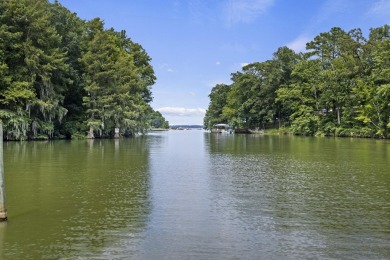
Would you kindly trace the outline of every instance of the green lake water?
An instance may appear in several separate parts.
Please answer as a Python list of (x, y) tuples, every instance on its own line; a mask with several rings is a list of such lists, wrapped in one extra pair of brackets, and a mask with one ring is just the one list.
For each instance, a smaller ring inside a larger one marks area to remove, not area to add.
[(206, 133), (199, 130), (158, 132), (132, 139), (37, 142), (4, 142), (5, 181), (9, 221), (0, 224), (0, 259), (300, 259), (390, 259), (390, 142), (385, 140), (246, 135), (226, 135)]

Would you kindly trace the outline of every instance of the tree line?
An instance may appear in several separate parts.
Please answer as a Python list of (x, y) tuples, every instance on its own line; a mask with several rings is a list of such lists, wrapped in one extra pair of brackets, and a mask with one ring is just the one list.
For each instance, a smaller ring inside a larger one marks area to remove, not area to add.
[(263, 129), (269, 127), (277, 128), (299, 135), (347, 136), (389, 138), (390, 134), (390, 25), (370, 29), (368, 40), (364, 36), (361, 29), (354, 29), (348, 32), (336, 27), (327, 32), (321, 33), (312, 40), (306, 44), (306, 52), (297, 53), (286, 47), (280, 47), (273, 55), (273, 59), (262, 62), (255, 62), (245, 66), (242, 70), (231, 74), (232, 84), (219, 84), (214, 87), (209, 95), (210, 101), (204, 120), (204, 125), (209, 129), (218, 123), (229, 123), (236, 128)]
[(151, 88), (156, 79), (153, 68), (150, 63), (151, 59), (141, 45), (132, 41), (123, 30), (118, 32), (113, 29), (105, 29), (103, 21), (98, 18), (88, 21), (83, 20), (56, 1), (52, 4), (47, 0), (2, 0), (0, 4), (0, 119), (4, 125), (4, 138), (11, 140), (65, 138), (90, 138), (114, 136), (115, 129), (125, 136), (130, 136), (140, 132), (144, 132), (151, 127), (160, 127), (168, 125), (161, 114), (151, 108), (152, 95)]

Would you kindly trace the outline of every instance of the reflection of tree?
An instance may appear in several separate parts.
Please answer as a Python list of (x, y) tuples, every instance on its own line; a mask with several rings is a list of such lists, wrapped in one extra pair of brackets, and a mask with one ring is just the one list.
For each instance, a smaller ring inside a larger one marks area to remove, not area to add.
[(118, 144), (112, 140), (76, 141), (68, 142), (7, 143), (6, 150), (7, 182), (10, 224), (7, 229), (3, 247), (3, 255), (16, 255), (19, 259), (36, 258), (72, 258), (76, 256), (89, 256), (98, 252), (128, 234), (136, 234), (143, 230), (150, 210), (148, 164), (148, 150), (142, 137), (132, 139), (120, 139)]
[(4, 252), (4, 251), (3, 247), (4, 249), (3, 243), (4, 245), (5, 236), (7, 225), (7, 223), (5, 222), (0, 222), (0, 258), (2, 259), (4, 258), (2, 252)]
[(206, 141), (208, 142), (208, 146), (211, 153), (226, 153), (239, 156), (242, 155), (244, 156), (250, 154), (265, 154), (267, 155), (274, 152), (278, 153), (283, 152), (288, 148), (287, 143), (288, 145), (289, 140), (287, 136), (280, 136), (274, 137), (259, 135), (253, 135), (239, 134), (233, 135), (215, 134), (211, 134), (206, 136)]
[(300, 253), (298, 258), (302, 258), (302, 252), (313, 253), (332, 258), (341, 258), (346, 255), (366, 258), (380, 258), (387, 256), (388, 232), (390, 228), (388, 205), (390, 181), (386, 165), (389, 159), (387, 144), (383, 142), (362, 140), (266, 136), (255, 138), (249, 135), (245, 136), (236, 135), (229, 137), (212, 134), (207, 138), (211, 155), (212, 189), (218, 191), (218, 199), (222, 202), (226, 201), (224, 210), (235, 211), (242, 225), (258, 232), (252, 235), (265, 234), (272, 243), (271, 248), (275, 247), (291, 254)]

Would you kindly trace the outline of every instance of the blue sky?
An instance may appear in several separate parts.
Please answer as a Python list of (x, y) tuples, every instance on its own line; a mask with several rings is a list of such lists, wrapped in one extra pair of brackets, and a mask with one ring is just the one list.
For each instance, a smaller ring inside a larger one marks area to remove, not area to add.
[(230, 84), (230, 74), (240, 70), (243, 65), (253, 62), (271, 59), (273, 54), (279, 47), (286, 46), (298, 52), (305, 50), (305, 44), (322, 32), (327, 32), (333, 27), (340, 27), (346, 31), (356, 28), (361, 28), (367, 37), (369, 30), (390, 23), (390, 0), (109, 0), (60, 0), (60, 3), (83, 19), (88, 20), (98, 17), (105, 21), (106, 28), (113, 28), (118, 31), (124, 29), (132, 40), (142, 45), (152, 59), (151, 63), (154, 68), (157, 79), (156, 83), (152, 88), (154, 98), (152, 105), (153, 109), (160, 111), (171, 124), (202, 124), (205, 111), (209, 103), (208, 95), (214, 85), (221, 83)]

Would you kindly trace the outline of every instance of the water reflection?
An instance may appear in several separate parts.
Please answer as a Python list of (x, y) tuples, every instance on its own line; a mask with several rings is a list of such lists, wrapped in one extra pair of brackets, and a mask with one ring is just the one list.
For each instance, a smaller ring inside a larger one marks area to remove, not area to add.
[[(145, 226), (150, 210), (148, 163), (148, 150), (142, 138), (127, 140), (96, 140), (92, 141), (8, 143), (5, 148), (6, 184), (8, 199), (9, 222), (6, 229), (0, 230), (3, 241), (2, 259), (54, 259), (63, 258), (72, 259), (77, 257), (88, 258), (97, 255), (104, 255), (105, 248), (120, 243), (129, 236), (136, 236)], [(117, 249), (114, 254), (121, 254)]]
[(7, 224), (6, 222), (0, 222), (0, 252), (3, 252), (5, 236), (6, 232)]
[(200, 131), (171, 131), (150, 134), (145, 138), (62, 142), (6, 143), (5, 158), (9, 221), (5, 226), (0, 226), (0, 259), (240, 259), (285, 259), (318, 258), (385, 259), (389, 257), (390, 217), (390, 178), (388, 168), (390, 143), (363, 139), (339, 139), (241, 135), (223, 135), (204, 133)]
[[(250, 230), (256, 230), (253, 234), (263, 246), (259, 247), (259, 252), (266, 246), (273, 256), (287, 256), (297, 258), (317, 256), (322, 257), (342, 258), (346, 256), (354, 258), (379, 258), (388, 256), (388, 235), (390, 231), (390, 196), (390, 178), (386, 163), (390, 158), (383, 159), (389, 148), (386, 142), (378, 143), (374, 141), (359, 140), (277, 137), (266, 136), (260, 137), (247, 135), (239, 136), (211, 135), (207, 137), (212, 158), (213, 188), (219, 196), (218, 201), (227, 201), (226, 206), (237, 212), (236, 217)], [(267, 235), (267, 240), (262, 240), (262, 233)]]
[(218, 218), (211, 211), (209, 197), (208, 162), (205, 150), (202, 133), (195, 131), (174, 131), (155, 134), (151, 147), (152, 151), (150, 159), (150, 163), (152, 190), (152, 209), (148, 227), (144, 234), (139, 254), (135, 255), (134, 259), (176, 259), (212, 257), (215, 253), (208, 245), (214, 246), (220, 239), (216, 229), (220, 226), (214, 224)]

